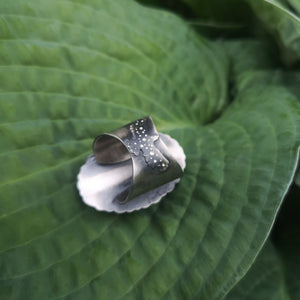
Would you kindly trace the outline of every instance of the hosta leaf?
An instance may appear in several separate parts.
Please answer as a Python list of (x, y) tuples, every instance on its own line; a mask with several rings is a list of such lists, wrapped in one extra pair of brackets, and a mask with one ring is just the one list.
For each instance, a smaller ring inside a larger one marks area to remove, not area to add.
[(298, 185), (300, 188), (300, 170), (299, 168), (295, 177), (295, 181), (296, 185)]
[[(233, 94), (252, 87), (273, 85), (278, 86), (284, 86), (296, 96), (300, 102), (300, 71), (285, 71), (279, 68), (279, 63), (276, 58), (276, 55), (272, 49), (273, 48), (271, 44), (261, 40), (251, 40), (245, 39), (243, 40), (235, 40), (227, 42), (221, 42), (220, 45), (225, 48), (230, 60), (232, 67), (232, 76), (231, 80), (233, 83), (234, 89), (231, 94)], [(295, 182), (300, 184), (300, 170), (298, 167), (298, 171), (295, 177)]]
[[(261, 40), (255, 40), (243, 39), (241, 40), (234, 40), (219, 43), (221, 46), (225, 48), (230, 60), (232, 67), (231, 81), (233, 82), (234, 90), (230, 93), (234, 94), (253, 87), (274, 85), (277, 86), (284, 86), (295, 95), (300, 102), (300, 71), (285, 71), (279, 68), (280, 65), (276, 58), (276, 55), (273, 50), (272, 44)], [(297, 175), (295, 177), (295, 182), (300, 184), (300, 171), (298, 167)]]
[(230, 60), (232, 71), (232, 78), (236, 81), (238, 76), (244, 72), (247, 72), (257, 70), (262, 70), (266, 71), (275, 69), (278, 65), (278, 53), (273, 49), (275, 48), (273, 44), (264, 40), (258, 39), (234, 39), (218, 42), (220, 43), (220, 47), (224, 47)]
[[(126, 7), (119, 1), (113, 3), (106, 1), (57, 1), (47, 3), (43, 0), (37, 0), (32, 4), (19, 0), (11, 4), (5, 3), (1, 4), (1, 24), (3, 73), (7, 76), (1, 76), (2, 85), (11, 90), (17, 84), (18, 90), (23, 91), (23, 87), (19, 82), (24, 80), (24, 86), (38, 92), (41, 88), (48, 93), (71, 91), (74, 95), (100, 99), (103, 102), (112, 102), (119, 105), (127, 105), (133, 110), (132, 115), (148, 113), (155, 113), (157, 117), (170, 122), (206, 122), (221, 111), (226, 102), (226, 60), (219, 50), (206, 41), (201, 42), (189, 28), (179, 19), (167, 13), (143, 9), (133, 2), (126, 2)], [(180, 90), (175, 86), (182, 82), (182, 76), (187, 80)], [(195, 60), (205, 61), (208, 63), (194, 67)], [(182, 109), (182, 100), (184, 94), (186, 113)], [(210, 89), (216, 81), (218, 89)], [(164, 30), (160, 30), (160, 23), (164, 24)], [(128, 22), (128, 18), (134, 18), (135, 21)], [(197, 110), (197, 119), (193, 111)], [(172, 105), (172, 111), (167, 107)]]
[(233, 288), (225, 298), (225, 300), (254, 300), (252, 299), (261, 300), (269, 299), (276, 300), (294, 299), (288, 296), (285, 284), (283, 269), (282, 270), (280, 259), (274, 247), (270, 241), (268, 241), (250, 269), (243, 279)]
[(278, 86), (284, 86), (292, 92), (300, 100), (300, 74), (299, 70), (287, 71), (280, 69), (280, 64), (277, 58), (277, 53), (273, 51), (275, 46), (263, 40), (255, 40), (243, 39), (239, 40), (234, 40), (219, 43), (225, 49), (230, 59), (232, 72), (231, 74), (235, 93), (258, 85), (265, 86), (273, 85)]
[(254, 10), (256, 14), (264, 23), (269, 30), (273, 33), (277, 40), (282, 50), (283, 59), (290, 64), (299, 61), (300, 57), (300, 8), (299, 1), (295, 0), (248, 0), (247, 1), (251, 6)]
[[(199, 37), (177, 17), (165, 12), (144, 8), (132, 1), (87, 0), (57, 1), (34, 0), (28, 2), (18, 0), (0, 2), (0, 94), (1, 130), (0, 237), (0, 299), (91, 299), (138, 299), (181, 298), (220, 299), (246, 273), (268, 235), (278, 209), (294, 174), (300, 138), (300, 115), (299, 106), (293, 95), (283, 88), (254, 86), (244, 89), (226, 111), (214, 122), (227, 106), (228, 60), (222, 48)], [(159, 130), (177, 138), (186, 151), (187, 163), (185, 174), (175, 191), (154, 207), (131, 214), (119, 215), (98, 212), (82, 204), (75, 186), (77, 171), (91, 151), (91, 143), (96, 135), (148, 114), (152, 115)]]
[(250, 87), (259, 85), (263, 86), (268, 85), (279, 85), (284, 86), (297, 97), (300, 102), (300, 72), (296, 71), (291, 71), (289, 72), (276, 69), (273, 70), (256, 70), (243, 73), (238, 76), (237, 81), (237, 87), (241, 90), (246, 89)]
[(299, 299), (300, 295), (300, 255), (299, 257), (300, 249), (300, 222), (298, 213), (300, 208), (300, 187), (295, 185), (290, 190), (287, 198), (286, 198), (277, 220), (272, 238), (279, 254), (280, 254), (282, 270), (285, 276), (286, 289), (289, 296), (287, 299)]
[(247, 19), (249, 17), (250, 13), (247, 6), (244, 1), (230, 0), (225, 2), (221, 0), (204, 1), (190, 0), (183, 0), (181, 1), (191, 7), (192, 11), (202, 20), (208, 20), (212, 22), (220, 23), (222, 22), (225, 24), (232, 25), (240, 26), (244, 27)]
[(268, 240), (266, 244), (258, 256), (251, 268), (245, 276), (229, 293), (224, 300), (250, 300), (255, 299), (260, 300), (264, 300), (268, 298), (273, 300), (291, 300), (300, 298), (299, 278), (300, 262), (299, 256), (300, 246), (300, 226), (298, 212), (300, 207), (299, 203), (300, 189), (293, 185), (285, 200), (277, 218), (276, 224), (273, 229), (272, 239)]
[(228, 0), (225, 2), (221, 0), (202, 1), (194, 0), (178, 0), (174, 1), (166, 0), (136, 0), (145, 5), (160, 7), (177, 13), (183, 16), (187, 20), (189, 24), (194, 25), (197, 30), (198, 31), (206, 35), (213, 36), (219, 36), (224, 33), (227, 38), (230, 34), (234, 36), (249, 33), (251, 28), (248, 23), (251, 22), (251, 17), (253, 17), (253, 13), (245, 1), (235, 0)]

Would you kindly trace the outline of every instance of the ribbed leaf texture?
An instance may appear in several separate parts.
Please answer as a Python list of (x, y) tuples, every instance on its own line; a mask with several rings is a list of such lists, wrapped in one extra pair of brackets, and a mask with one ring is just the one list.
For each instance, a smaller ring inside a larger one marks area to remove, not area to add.
[[(300, 109), (295, 95), (283, 86), (252, 84), (238, 90), (233, 101), (229, 101), (228, 92), (230, 58), (221, 44), (208, 41), (198, 35), (179, 18), (169, 13), (144, 7), (130, 0), (54, 0), (0, 1), (0, 167), (0, 299), (190, 299), (221, 299), (245, 274), (252, 264), (269, 233), (280, 205), (289, 187), (296, 168), (300, 136)], [(91, 152), (92, 139), (101, 132), (109, 131), (146, 115), (151, 115), (159, 131), (169, 134), (180, 142), (187, 156), (187, 169), (177, 189), (152, 208), (129, 214), (120, 215), (95, 211), (83, 204), (76, 189), (76, 177), (80, 166)]]

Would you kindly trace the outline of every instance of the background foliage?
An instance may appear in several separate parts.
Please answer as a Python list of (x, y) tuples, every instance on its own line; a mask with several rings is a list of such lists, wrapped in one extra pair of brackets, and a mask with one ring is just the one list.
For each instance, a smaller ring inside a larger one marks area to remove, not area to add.
[[(299, 299), (300, 242), (299, 217), (299, 175), (295, 177), (300, 143), (300, 2), (296, 0), (198, 1), (194, 0), (168, 1), (97, 0), (22, 0), (2, 1), (0, 5), (0, 176), (0, 299), (218, 299)], [(97, 135), (149, 114), (153, 117), (158, 129), (178, 139), (187, 154), (187, 167), (184, 176), (174, 192), (156, 206), (130, 214), (118, 215), (94, 211), (83, 204), (76, 189), (76, 174), (90, 152), (93, 138)]]

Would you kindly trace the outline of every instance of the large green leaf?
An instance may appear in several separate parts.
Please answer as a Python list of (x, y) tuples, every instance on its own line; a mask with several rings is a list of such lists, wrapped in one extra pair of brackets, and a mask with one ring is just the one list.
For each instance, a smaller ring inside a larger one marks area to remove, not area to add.
[(249, 34), (252, 29), (251, 23), (251, 19), (253, 16), (251, 9), (245, 1), (235, 0), (229, 0), (225, 1), (221, 0), (199, 1), (200, 0), (137, 0), (137, 1), (146, 5), (160, 7), (177, 13), (181, 15), (201, 33), (210, 36), (233, 36)]
[(300, 206), (299, 200), (300, 194), (300, 187), (293, 186), (289, 192), (281, 209), (275, 225), (273, 229), (272, 240), (268, 241), (260, 253), (255, 262), (244, 278), (233, 288), (225, 298), (227, 300), (263, 300), (267, 299), (278, 300), (290, 300), (299, 299), (300, 295), (300, 288), (299, 284), (300, 274), (300, 259), (299, 255), (300, 247), (300, 224), (298, 214)]
[(300, 221), (299, 217), (300, 201), (299, 203), (300, 195), (300, 187), (295, 185), (290, 190), (287, 198), (284, 203), (277, 220), (272, 238), (279, 254), (280, 254), (282, 268), (285, 278), (286, 289), (291, 300), (300, 298), (300, 255), (299, 257), (300, 249)]
[(247, 0), (254, 10), (256, 14), (264, 23), (269, 30), (273, 33), (277, 40), (279, 45), (282, 50), (282, 56), (286, 63), (291, 64), (300, 60), (300, 5), (298, 0)]
[[(222, 53), (223, 48), (199, 37), (177, 17), (165, 12), (144, 8), (132, 1), (87, 0), (61, 1), (33, 0), (29, 1), (0, 1), (0, 94), (1, 130), (0, 237), (0, 299), (51, 299), (56, 298), (83, 299), (133, 299), (183, 298), (220, 299), (247, 272), (268, 235), (279, 206), (290, 184), (295, 169), (300, 138), (300, 112), (298, 103), (286, 89), (273, 86), (267, 88), (254, 85), (239, 92), (235, 100), (227, 109), (228, 57)], [(159, 204), (149, 209), (126, 215), (118, 215), (98, 212), (82, 204), (75, 187), (76, 174), (89, 153), (93, 138), (100, 133), (111, 129), (151, 113), (159, 130), (177, 138), (184, 148), (187, 156), (187, 167), (179, 187)]]
[(220, 41), (220, 47), (224, 47), (225, 50), (230, 60), (232, 72), (231, 71), (232, 80), (235, 80), (234, 85), (237, 85), (238, 77), (245, 72), (260, 70), (267, 71), (273, 70), (279, 67), (278, 57), (277, 59), (278, 53), (274, 49), (274, 45), (268, 41), (260, 39), (248, 39), (238, 39), (226, 40)]
[(284, 275), (281, 265), (280, 259), (274, 247), (270, 241), (268, 241), (262, 250), (246, 276), (235, 286), (225, 298), (225, 300), (263, 300), (267, 299), (278, 300), (284, 300), (295, 299), (293, 298), (289, 298), (285, 284)]
[(295, 176), (295, 180), (296, 186), (297, 184), (300, 188), (300, 169), (298, 169), (297, 174)]
[(236, 93), (246, 89), (259, 85), (264, 86), (274, 85), (279, 86), (285, 86), (290, 91), (300, 100), (300, 74), (299, 70), (283, 70), (280, 66), (280, 61), (278, 61), (278, 55), (274, 49), (274, 44), (262, 40), (246, 39), (240, 40), (221, 41), (219, 45), (225, 49), (229, 58), (232, 71), (231, 74), (231, 78)]
[(247, 26), (247, 20), (251, 17), (251, 12), (248, 6), (245, 2), (246, 1), (234, 0), (223, 1), (221, 0), (201, 1), (195, 0), (180, 0), (184, 3), (190, 7), (200, 20), (200, 25), (202, 21), (210, 22), (211, 26), (216, 26), (217, 28), (219, 23), (220, 28), (224, 27), (235, 29), (239, 27), (243, 28)]
[[(260, 40), (241, 39), (243, 40), (238, 40), (224, 41), (220, 43), (222, 47), (224, 47), (230, 59), (230, 63), (232, 71), (231, 74), (231, 81), (233, 82), (234, 90), (230, 93), (234, 94), (253, 87), (274, 85), (284, 86), (297, 97), (300, 102), (300, 71), (285, 71), (279, 68), (280, 64), (276, 56), (276, 52), (274, 53), (273, 45), (268, 42)], [(298, 171), (295, 177), (295, 182), (299, 184), (300, 170), (298, 167)]]

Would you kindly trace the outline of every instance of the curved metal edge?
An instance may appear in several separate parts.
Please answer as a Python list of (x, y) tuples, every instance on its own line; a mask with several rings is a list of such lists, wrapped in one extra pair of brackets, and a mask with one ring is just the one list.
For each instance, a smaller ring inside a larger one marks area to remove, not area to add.
[[(82, 194), (79, 185), (79, 176), (81, 171), (85, 164), (81, 168), (77, 176), (77, 188), (81, 197), (86, 205), (92, 207), (98, 211), (103, 211), (120, 214), (124, 213), (128, 213), (139, 210), (147, 208), (154, 204), (158, 203), (161, 199), (174, 190), (176, 184), (179, 183), (181, 178), (178, 178), (163, 185), (157, 188), (139, 196), (126, 203), (122, 204), (116, 201), (115, 202), (115, 209), (99, 209), (96, 205), (91, 205), (85, 201), (85, 195)], [(176, 140), (165, 134), (159, 133), (160, 137), (165, 141), (170, 141), (175, 145), (173, 146), (180, 150), (177, 159), (178, 163), (184, 172), (186, 165), (186, 157), (182, 148)], [(139, 206), (138, 204), (140, 199), (144, 199), (148, 197), (152, 198), (147, 204)]]

